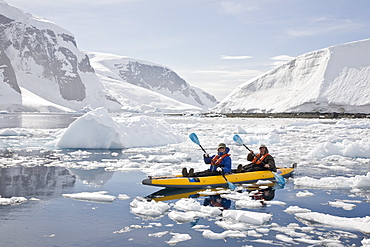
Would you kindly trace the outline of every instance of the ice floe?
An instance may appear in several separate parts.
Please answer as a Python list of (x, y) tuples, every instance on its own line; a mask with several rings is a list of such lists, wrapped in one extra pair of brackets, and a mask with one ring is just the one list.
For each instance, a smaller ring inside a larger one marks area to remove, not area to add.
[(100, 202), (107, 203), (113, 202), (116, 198), (115, 196), (110, 195), (106, 195), (107, 192), (105, 191), (100, 191), (98, 192), (85, 192), (70, 194), (63, 194), (64, 197), (73, 199), (77, 200), (88, 201)]

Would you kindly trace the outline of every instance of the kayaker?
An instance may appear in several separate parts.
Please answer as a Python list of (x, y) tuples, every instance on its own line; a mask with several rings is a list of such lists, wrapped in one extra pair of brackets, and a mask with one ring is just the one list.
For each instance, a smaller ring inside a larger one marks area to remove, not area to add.
[(182, 173), (183, 177), (192, 177), (209, 176), (227, 174), (231, 172), (231, 170), (232, 162), (229, 154), (228, 154), (230, 150), (226, 145), (225, 143), (220, 143), (218, 146), (217, 150), (218, 154), (210, 157), (208, 154), (204, 154), (204, 162), (207, 164), (211, 164), (210, 168), (204, 171), (194, 173), (194, 169), (190, 168), (188, 173), (186, 168), (183, 168)]
[(259, 153), (255, 155), (253, 151), (251, 150), (247, 157), (247, 160), (253, 162), (251, 163), (243, 166), (240, 164), (237, 168), (237, 172), (246, 172), (257, 171), (270, 170), (276, 172), (276, 168), (274, 159), (269, 153), (268, 148), (263, 143), (259, 148), (260, 153)]

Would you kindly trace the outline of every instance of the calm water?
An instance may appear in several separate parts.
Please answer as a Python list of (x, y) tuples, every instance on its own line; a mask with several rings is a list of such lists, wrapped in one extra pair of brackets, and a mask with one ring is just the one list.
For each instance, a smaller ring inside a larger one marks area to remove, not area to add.
[[(230, 238), (226, 241), (205, 239), (200, 231), (192, 229), (195, 224), (210, 226), (208, 229), (219, 233), (225, 230), (213, 223), (214, 219), (207, 219), (201, 218), (196, 222), (184, 224), (177, 224), (166, 215), (158, 219), (150, 219), (142, 218), (130, 212), (130, 202), (137, 196), (144, 197), (159, 194), (164, 196), (181, 194), (185, 197), (192, 197), (204, 204), (208, 203), (213, 199), (208, 196), (200, 196), (190, 191), (178, 190), (170, 191), (155, 187), (145, 186), (140, 183), (147, 176), (139, 171), (126, 172), (108, 172), (101, 168), (86, 170), (47, 166), (47, 158), (45, 164), (32, 167), (17, 166), (0, 168), (0, 196), (5, 197), (23, 196), (29, 199), (38, 198), (19, 205), (0, 206), (0, 246), (7, 246), (150, 246), (168, 246), (166, 242), (173, 236), (168, 234), (160, 238), (152, 237), (148, 234), (166, 231), (177, 233), (187, 233), (191, 235), (191, 240), (180, 242), (175, 246), (242, 246), (246, 245), (261, 246), (269, 246), (269, 244), (259, 243), (254, 240), (271, 240), (282, 245), (292, 245), (276, 240), (276, 234), (282, 233), (272, 229), (261, 238), (251, 237), (240, 239)], [(274, 200), (285, 202), (285, 206), (275, 205), (251, 210), (253, 211), (273, 214), (272, 222), (284, 227), (292, 223), (306, 226), (290, 215), (282, 211), (291, 205), (298, 206), (302, 208), (309, 208), (313, 211), (347, 217), (364, 217), (369, 215), (369, 203), (360, 203), (351, 211), (330, 207), (327, 202), (337, 199), (358, 200), (363, 201), (364, 197), (354, 195), (350, 192), (345, 190), (322, 190), (308, 189), (316, 196), (299, 198), (294, 195), (303, 189), (295, 189), (291, 179), (284, 188), (275, 190)], [(16, 127), (42, 129), (64, 128), (75, 119), (77, 115), (69, 115), (5, 114), (0, 116), (0, 128)], [(355, 231), (333, 229), (323, 226), (315, 227), (314, 237), (329, 238), (335, 236), (341, 236), (340, 240), (344, 246), (360, 245), (361, 239), (370, 237)], [(125, 200), (116, 199), (113, 203), (102, 203), (72, 200), (61, 195), (67, 193), (92, 192), (107, 191), (109, 195), (127, 194), (131, 199)], [(25, 156), (39, 158), (40, 154), (36, 151), (27, 151), (21, 148), (13, 151), (12, 155)], [(89, 157), (90, 161), (107, 159), (112, 158), (109, 152), (96, 151)], [(131, 225), (144, 226), (142, 228), (119, 234), (113, 233)], [(5, 157), (8, 152), (7, 148), (1, 147), (0, 156)], [(175, 203), (181, 196), (174, 197), (168, 203)], [(232, 202), (227, 207), (234, 210), (235, 206)], [(353, 235), (344, 234), (339, 232), (344, 231)], [(297, 246), (311, 246), (302, 243)], [(155, 226), (151, 223), (162, 223)], [(3, 138), (3, 143), (9, 140)]]

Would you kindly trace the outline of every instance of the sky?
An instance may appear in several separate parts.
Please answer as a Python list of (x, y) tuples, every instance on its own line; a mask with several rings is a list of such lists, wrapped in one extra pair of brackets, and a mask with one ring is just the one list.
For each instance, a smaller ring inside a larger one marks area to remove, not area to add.
[(60, 1), (40, 0), (5, 0), (10, 4), (28, 12), (51, 21), (74, 34), (79, 49), (84, 51), (105, 52), (148, 61), (171, 68), (191, 85), (202, 89), (213, 95), (220, 101), (241, 84), (272, 69), (293, 58), (308, 52), (344, 43), (370, 38), (370, 1), (366, 0), (222, 0), (67, 0)]

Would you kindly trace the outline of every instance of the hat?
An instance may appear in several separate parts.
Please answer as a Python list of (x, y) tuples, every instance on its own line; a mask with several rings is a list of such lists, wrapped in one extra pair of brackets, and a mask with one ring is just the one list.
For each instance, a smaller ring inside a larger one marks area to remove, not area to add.
[(262, 144), (261, 144), (259, 148), (267, 148), (266, 145)]
[(220, 143), (218, 146), (218, 148), (226, 148), (226, 144), (224, 143)]

